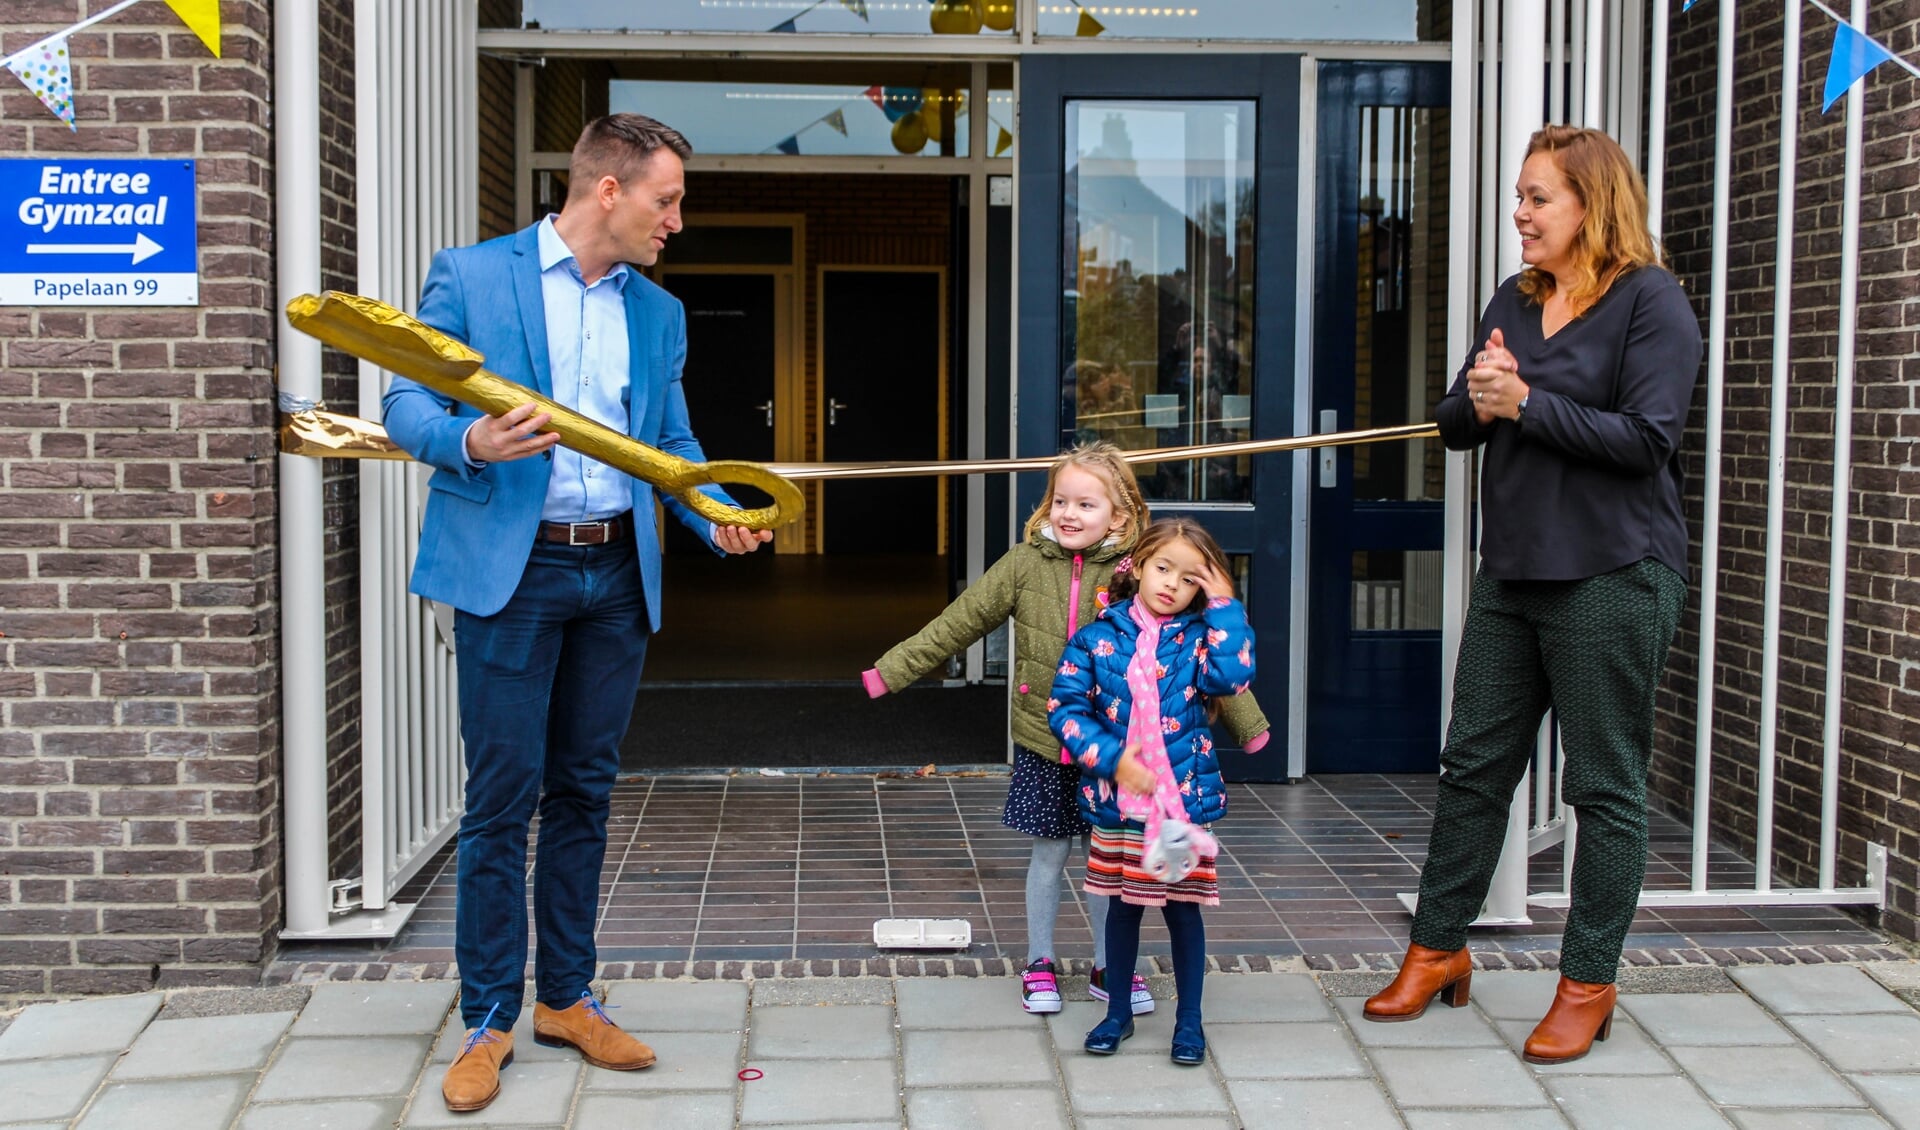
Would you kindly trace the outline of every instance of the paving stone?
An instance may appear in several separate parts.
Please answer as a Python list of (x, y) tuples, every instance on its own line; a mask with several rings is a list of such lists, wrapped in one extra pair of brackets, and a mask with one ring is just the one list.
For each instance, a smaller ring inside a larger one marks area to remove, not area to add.
[[(615, 1071), (593, 1068), (587, 1072), (583, 1090), (588, 1093), (666, 1090), (732, 1090), (738, 1083), (737, 1074), (741, 1068), (742, 1036), (734, 1033), (675, 1033), (662, 1045), (654, 1045), (659, 1060), (651, 1067), (637, 1071)], [(779, 1069), (775, 1064), (764, 1068), (770, 1077)], [(804, 1065), (792, 1065), (792, 1071), (804, 1071)]]
[[(1238, 1126), (1227, 1118), (1192, 1117), (1154, 1120), (1144, 1123), (1138, 1120), (1122, 1117), (1110, 1118), (1079, 1119), (1076, 1124), (1079, 1130), (1142, 1130), (1143, 1126), (1155, 1130), (1239, 1130)], [(1046, 1124), (1035, 1124), (1036, 1130)], [(915, 1130), (920, 1130), (915, 1122)]]
[(1872, 1014), (1853, 1016), (1815, 1015), (1796, 1015), (1787, 1017), (1787, 1024), (1815, 1051), (1843, 1072), (1920, 1072), (1920, 1016), (1905, 1014)]
[(905, 1086), (911, 1087), (1031, 1083), (1055, 1084), (1054, 1051), (1045, 1032), (1036, 1027), (985, 1032), (959, 1031), (905, 1032), (902, 1037)]
[(256, 1092), (255, 1101), (265, 1102), (310, 1099), (330, 1100), (404, 1094), (411, 1090), (431, 1046), (425, 1037), (380, 1036), (355, 1039), (294, 1039), (287, 1041)]
[(844, 1121), (791, 1123), (756, 1124), (756, 1130), (905, 1130), (904, 1124), (897, 1120), (871, 1121), (849, 1122)]
[(1523, 1107), (1548, 1105), (1546, 1097), (1520, 1062), (1505, 1046), (1498, 1048), (1385, 1048), (1371, 1051), (1371, 1059), (1395, 1101), (1402, 1107)]
[(895, 1064), (889, 1060), (816, 1061), (786, 1065), (775, 1064), (768, 1068), (765, 1077), (745, 1085), (741, 1113), (742, 1124), (819, 1121), (830, 1119), (853, 1121), (899, 1119), (900, 1093)]
[[(520, 1013), (512, 1030), (514, 1063), (573, 1061), (580, 1062), (580, 1052), (570, 1047), (550, 1047), (539, 1044), (535, 1038), (532, 1009), (528, 1007)], [(461, 1018), (456, 1014), (449, 1017), (436, 1042), (430, 1058), (431, 1063), (447, 1064), (456, 1058), (468, 1035)], [(654, 1040), (643, 1035), (651, 1045)]]
[(582, 1070), (588, 1069), (577, 1057), (573, 1064), (553, 1062), (523, 1064), (517, 1058), (501, 1075), (501, 1094), (482, 1112), (455, 1113), (448, 1109), (440, 1093), (447, 1068), (444, 1064), (431, 1067), (422, 1079), (404, 1127), (492, 1126), (517, 1127), (538, 1124), (563, 1124), (567, 1119)]
[(1683, 994), (1675, 995), (1621, 996), (1620, 1005), (1660, 1044), (1671, 1047), (1690, 1046), (1784, 1046), (1796, 1043), (1794, 1036), (1745, 995), (1722, 994)]
[[(989, 1090), (908, 1090), (906, 1102), (908, 1122), (915, 1130), (1047, 1130), (1068, 1125), (1065, 1107), (1056, 1086), (1042, 1088), (997, 1088)], [(1168, 1124), (1155, 1122), (1152, 1130), (1168, 1130)], [(1090, 1130), (1090, 1124), (1083, 1119), (1079, 1124), (1082, 1130)]]
[(236, 1130), (390, 1130), (398, 1120), (405, 1100), (397, 1098), (269, 1105), (250, 1104)]
[(1920, 1130), (1920, 1075), (1869, 1076), (1864, 1074), (1847, 1077), (1898, 1130)]
[(777, 1058), (861, 1059), (894, 1057), (898, 1048), (892, 1008), (880, 1005), (849, 1005), (845, 1006), (775, 1006), (754, 1009), (747, 1051), (751, 1059)]
[(1862, 1101), (1836, 1076), (1803, 1048), (1736, 1048), (1673, 1048), (1668, 1050), (1707, 1095), (1716, 1103), (1749, 1107), (1859, 1107)]
[(6, 1116), (24, 1121), (72, 1118), (95, 1090), (115, 1060), (115, 1056), (90, 1056), (0, 1064), (0, 1092)]
[(687, 1032), (740, 1032), (747, 1024), (748, 987), (742, 982), (662, 982), (630, 981), (613, 983), (608, 990), (606, 1005), (619, 1010), (611, 1015), (622, 1028), (639, 1034), (670, 1031)]
[[(1107, 1003), (1091, 1001), (1067, 1001), (1061, 1013), (1032, 1018), (1049, 1032), (1056, 1048), (1063, 1055), (1084, 1056), (1084, 1041), (1087, 1033), (1106, 1016)], [(1143, 1031), (1142, 1025), (1152, 1026), (1164, 1022), (1157, 1018), (1162, 1015), (1157, 1012), (1136, 1020), (1136, 1032)], [(903, 1016), (903, 1030), (913, 1030), (915, 1026), (906, 1023)], [(1166, 1039), (1170, 1040), (1171, 1026), (1164, 1029)]]
[(379, 1035), (384, 1036), (436, 1034), (445, 1022), (457, 991), (457, 982), (342, 982), (317, 985), (291, 1032), (294, 1037)]
[(1678, 1076), (1636, 1079), (1624, 1087), (1619, 1080), (1599, 1077), (1557, 1076), (1541, 1080), (1565, 1117), (1581, 1130), (1619, 1130), (1624, 1127), (1657, 1127), (1661, 1130), (1727, 1130), (1728, 1122), (1688, 1079)]
[(265, 1067), (275, 1047), (296, 1016), (291, 1012), (219, 1016), (157, 1021), (149, 1025), (111, 1073), (115, 1081), (249, 1072), (254, 1073)]
[(1401, 1125), (1373, 1082), (1356, 1080), (1290, 1080), (1268, 1081), (1234, 1080), (1227, 1084), (1243, 1130), (1389, 1130)]
[(129, 996), (99, 998), (33, 1005), (24, 1011), (0, 1035), (0, 1061), (56, 1058), (101, 1053), (117, 1054), (128, 1047), (147, 1025), (164, 1001), (161, 993), (148, 993)]
[(1331, 1011), (1326, 996), (1312, 977), (1302, 974), (1237, 974), (1206, 977), (1203, 988), (1205, 1021), (1208, 1026), (1240, 1022), (1263, 1023), (1329, 1020)]
[(203, 1130), (230, 1124), (255, 1081), (254, 1073), (240, 1075), (114, 1083), (105, 1088), (78, 1125), (78, 1130)]
[(1486, 1130), (1492, 1124), (1503, 1130), (1567, 1130), (1569, 1122), (1552, 1109), (1525, 1108), (1517, 1110), (1504, 1110), (1495, 1115), (1483, 1110), (1409, 1110), (1403, 1114), (1409, 1130)]
[(1777, 1014), (1857, 1014), (1873, 1012), (1911, 1012), (1908, 1006), (1858, 967), (1845, 965), (1781, 967), (1742, 967), (1731, 970), (1731, 976), (1748, 992)]
[[(1473, 973), (1469, 990), (1472, 1003), (1494, 1020), (1527, 1020), (1536, 1024), (1553, 1001), (1559, 978), (1556, 972), (1511, 972), (1489, 971)], [(1428, 1010), (1429, 1017), (1447, 1006), (1437, 1000)]]
[(282, 1012), (299, 1013), (311, 996), (311, 986), (286, 985), (277, 987), (248, 989), (226, 988), (182, 991), (170, 994), (155, 1020), (161, 1020)]
[(734, 1123), (735, 1100), (733, 1092), (718, 1093), (650, 1094), (588, 1094), (583, 1096), (570, 1128), (574, 1130), (633, 1130), (637, 1127), (657, 1127), (690, 1130), (730, 1130)]
[(1206, 1025), (1210, 1051), (1224, 1076), (1233, 1079), (1259, 1079), (1354, 1077), (1368, 1075), (1368, 1069), (1341, 1026), (1333, 1023), (1215, 1024), (1209, 1019)]
[(1141, 1033), (1123, 1044), (1118, 1055), (1102, 1057), (1080, 1053), (1063, 1055), (1060, 1061), (1067, 1087), (1067, 1093), (1077, 1115), (1176, 1114), (1202, 1114), (1228, 1111), (1228, 1103), (1209, 1070), (1175, 1065), (1168, 1058), (1171, 1024), (1165, 1027)]
[(1336, 1003), (1358, 1042), (1365, 1048), (1431, 1048), (1504, 1047), (1503, 1037), (1478, 1011), (1470, 1007), (1454, 1008), (1437, 1003), (1417, 1020), (1401, 1022), (1379, 1022), (1364, 1020), (1363, 1001), (1355, 998), (1343, 998)]
[(755, 1008), (772, 1005), (803, 1005), (892, 1004), (894, 999), (894, 982), (889, 979), (874, 977), (823, 977), (790, 979), (780, 978), (756, 980), (751, 983), (750, 997)]
[(897, 1004), (900, 1022), (904, 1028), (912, 1030), (1002, 1028), (1021, 1015), (1016, 988), (1005, 978), (915, 978), (896, 982)]
[(1888, 1123), (1873, 1113), (1861, 1111), (1819, 1110), (1767, 1111), (1737, 1110), (1730, 1112), (1735, 1124), (1745, 1130), (1888, 1130)]
[[(1624, 1017), (1617, 1015), (1607, 1041), (1596, 1041), (1587, 1055), (1568, 1063), (1552, 1065), (1526, 1064), (1538, 1074), (1617, 1075), (1621, 1076), (1672, 1075), (1676, 1068), (1644, 1032)], [(1535, 1026), (1535, 1020), (1499, 1021), (1499, 1029), (1514, 1053), (1521, 1054), (1526, 1040)]]

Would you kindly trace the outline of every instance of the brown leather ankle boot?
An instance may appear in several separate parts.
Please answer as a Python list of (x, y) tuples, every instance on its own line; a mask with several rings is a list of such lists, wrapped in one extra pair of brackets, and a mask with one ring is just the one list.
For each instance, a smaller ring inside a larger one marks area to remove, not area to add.
[(1588, 1054), (1594, 1041), (1608, 1039), (1617, 993), (1614, 984), (1590, 984), (1563, 977), (1559, 980), (1555, 998), (1547, 1014), (1525, 1042), (1523, 1055), (1528, 1062), (1539, 1064), (1556, 1064), (1578, 1059)]
[(1432, 949), (1418, 944), (1411, 944), (1394, 981), (1384, 990), (1366, 1001), (1362, 1015), (1369, 1021), (1392, 1022), (1413, 1020), (1422, 1015), (1436, 994), (1452, 1008), (1468, 1004), (1472, 965), (1471, 954), (1467, 948), (1450, 951)]

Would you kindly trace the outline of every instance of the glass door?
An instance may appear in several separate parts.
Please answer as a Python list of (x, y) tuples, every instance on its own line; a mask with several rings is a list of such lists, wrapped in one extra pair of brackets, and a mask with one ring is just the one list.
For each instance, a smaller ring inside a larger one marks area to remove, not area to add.
[[(1444, 64), (1328, 63), (1319, 70), (1314, 417), (1319, 432), (1428, 422), (1458, 363), (1446, 354), (1449, 156), (1448, 70)], [(1435, 772), (1439, 752), (1444, 453), (1438, 439), (1322, 450), (1316, 454), (1310, 500), (1308, 769), (1313, 772)]]
[[(1018, 447), (1022, 456), (1050, 456), (1078, 442), (1102, 438), (1128, 450), (1289, 435), (1293, 407), (1300, 71), (1298, 56), (1162, 57), (1127, 55), (1101, 58), (1024, 57), (1022, 67)], [(1139, 466), (1141, 486), (1156, 516), (1189, 515), (1203, 524), (1229, 554), (1261, 647), (1261, 672), (1254, 689), (1275, 728), (1268, 746), (1252, 758), (1232, 753), (1221, 762), (1230, 779), (1282, 780), (1287, 774), (1290, 456), (1275, 455)], [(1017, 485), (1017, 513), (1024, 517), (1038, 502), (1045, 478), (1026, 474)]]

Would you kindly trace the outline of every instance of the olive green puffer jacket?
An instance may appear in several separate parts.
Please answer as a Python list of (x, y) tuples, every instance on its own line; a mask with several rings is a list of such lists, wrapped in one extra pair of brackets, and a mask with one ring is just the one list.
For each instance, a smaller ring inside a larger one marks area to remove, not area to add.
[[(982, 638), (1011, 616), (1014, 622), (1012, 738), (1017, 744), (1042, 754), (1060, 747), (1049, 729), (1046, 708), (1056, 668), (1069, 636), (1069, 608), (1077, 572), (1080, 593), (1073, 628), (1090, 623), (1105, 605), (1115, 566), (1122, 555), (1115, 545), (1103, 545), (1075, 554), (1041, 531), (1009, 551), (921, 631), (888, 651), (875, 665), (888, 690), (897, 693)], [(1267, 731), (1269, 723), (1250, 693), (1219, 700), (1220, 722), (1233, 745), (1241, 746)]]

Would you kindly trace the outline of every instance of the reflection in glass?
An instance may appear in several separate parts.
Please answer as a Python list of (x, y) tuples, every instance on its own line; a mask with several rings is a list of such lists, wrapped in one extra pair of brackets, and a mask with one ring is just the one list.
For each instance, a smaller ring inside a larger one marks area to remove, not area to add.
[[(1102, 438), (1128, 450), (1249, 439), (1253, 397), (1254, 179), (1255, 108), (1252, 101), (1143, 102), (1078, 100), (1067, 103), (1062, 332), (1062, 445)], [(1250, 501), (1251, 460), (1228, 458), (1137, 467), (1147, 499), (1162, 501)]]
[(1234, 40), (1263, 39), (1288, 40), (1424, 41), (1446, 40), (1451, 36), (1450, 4), (1443, 0), (1341, 0), (1335, 3), (1290, 3), (1279, 0), (1182, 0), (1170, 5), (1145, 5), (1094, 0), (1039, 0), (1037, 33), (1042, 36)]
[[(970, 102), (964, 90), (878, 85), (868, 86), (637, 80), (615, 79), (609, 82), (609, 107), (611, 112), (639, 112), (670, 124), (685, 135), (697, 153), (863, 156), (969, 156)], [(1011, 121), (1011, 92), (996, 92), (1004, 102), (990, 107), (990, 120)]]
[[(1446, 344), (1448, 172), (1448, 116), (1446, 110), (1360, 106), (1360, 148), (1354, 428), (1374, 428), (1428, 421), (1452, 374)], [(1441, 500), (1444, 494), (1444, 449), (1437, 439), (1354, 447), (1354, 500), (1359, 501)]]
[(525, 27), (546, 29), (682, 31), (747, 33), (906, 34), (938, 34), (959, 40), (973, 36), (1006, 36), (1015, 29), (1016, 0), (753, 0), (521, 0), (521, 18)]
[(1437, 631), (1441, 628), (1443, 572), (1443, 551), (1356, 551), (1352, 556), (1352, 629), (1357, 632), (1384, 631)]

